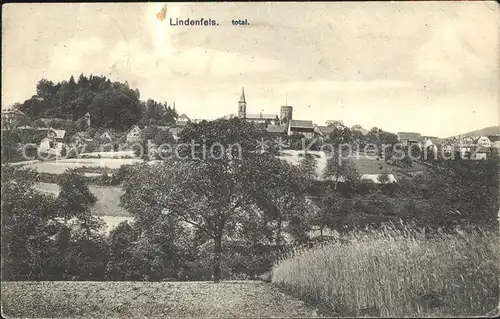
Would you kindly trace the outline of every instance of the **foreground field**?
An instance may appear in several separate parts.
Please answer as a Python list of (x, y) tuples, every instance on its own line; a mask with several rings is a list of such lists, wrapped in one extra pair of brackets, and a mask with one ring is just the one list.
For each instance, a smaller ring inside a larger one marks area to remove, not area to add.
[(416, 317), (483, 316), (494, 309), (499, 305), (500, 245), (498, 234), (473, 233), (469, 234), (443, 235), (433, 239), (425, 238), (422, 233), (386, 230), (378, 232), (351, 234), (348, 243), (333, 242), (318, 248), (297, 253), (294, 257), (284, 260), (273, 269), (273, 282), (299, 297), (310, 300), (322, 306), (335, 316)]
[(2, 307), (4, 317), (30, 318), (37, 317), (108, 318), (180, 317), (222, 317), (227, 318), (250, 317), (309, 317), (317, 315), (313, 309), (308, 307), (302, 302), (280, 292), (270, 284), (254, 281), (235, 281), (216, 284), (209, 282), (47, 282), (2, 282)]

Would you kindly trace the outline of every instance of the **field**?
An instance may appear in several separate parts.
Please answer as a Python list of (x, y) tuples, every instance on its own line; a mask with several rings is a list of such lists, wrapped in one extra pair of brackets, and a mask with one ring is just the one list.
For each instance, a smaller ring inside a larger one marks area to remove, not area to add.
[(273, 268), (273, 282), (292, 294), (319, 304), (326, 312), (333, 316), (433, 317), (468, 316), (482, 316), (499, 306), (500, 246), (499, 234), (489, 235), (477, 233), (460, 235), (445, 235), (432, 239), (425, 239), (422, 233), (388, 230), (370, 234), (357, 233), (351, 234), (349, 243), (331, 243), (311, 250), (307, 250), (281, 262)]
[(51, 161), (41, 162), (30, 162), (23, 166), (27, 168), (31, 168), (41, 173), (62, 174), (66, 169), (71, 168), (92, 167), (106, 167), (110, 169), (117, 169), (122, 165), (139, 163), (142, 161), (139, 159), (97, 159), (87, 158), (83, 159), (81, 158), (79, 159), (67, 159)]
[[(92, 207), (92, 211), (95, 215), (99, 215), (104, 221), (106, 225), (105, 233), (108, 233), (121, 222), (126, 220), (131, 222), (132, 218), (126, 210), (119, 205), (120, 201), (120, 196), (124, 193), (119, 187), (105, 186), (101, 186), (89, 185), (90, 190), (97, 198), (96, 204)], [(36, 189), (57, 196), (59, 192), (59, 188), (58, 185), (49, 183), (37, 183), (35, 186)]]
[(315, 310), (307, 306), (301, 301), (282, 293), (271, 285), (256, 281), (235, 281), (216, 284), (209, 282), (2, 282), (2, 308), (4, 317), (31, 318), (35, 317), (108, 318), (184, 317), (221, 317), (228, 318), (251, 317), (310, 317), (316, 315)]
[[(103, 186), (89, 185), (90, 190), (97, 198), (97, 202), (94, 206), (92, 210), (96, 215), (107, 216), (130, 217), (130, 214), (123, 208), (119, 205), (120, 201), (120, 197), (124, 192), (119, 187), (107, 186)], [(57, 184), (47, 183), (37, 183), (35, 187), (38, 190), (57, 196), (59, 192), (59, 188)]]
[[(398, 167), (389, 165), (383, 160), (377, 160), (376, 158), (360, 155), (353, 154), (353, 157), (350, 158), (354, 164), (356, 169), (364, 178), (374, 180), (373, 176), (383, 173), (393, 174), (396, 178), (401, 177), (402, 173), (417, 172), (424, 170), (424, 166), (415, 161), (412, 163), (412, 167), (403, 169)], [(294, 165), (298, 165), (303, 158), (301, 155), (305, 152), (296, 150), (285, 150), (279, 157)], [(327, 157), (324, 152), (316, 151), (309, 151), (316, 159), (317, 163), (316, 172), (319, 177), (322, 177), (327, 164)]]

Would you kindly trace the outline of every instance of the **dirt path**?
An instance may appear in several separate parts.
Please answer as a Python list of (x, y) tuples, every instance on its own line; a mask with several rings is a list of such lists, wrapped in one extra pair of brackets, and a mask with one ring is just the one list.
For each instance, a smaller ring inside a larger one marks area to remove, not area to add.
[(258, 317), (317, 317), (315, 310), (307, 306), (302, 302), (279, 291), (271, 284), (255, 281), (233, 281), (216, 284), (209, 282), (47, 282), (2, 282), (2, 305), (3, 315), (7, 317), (53, 317), (78, 317), (97, 318), (122, 317), (146, 318), (155, 317), (221, 317), (225, 318)]

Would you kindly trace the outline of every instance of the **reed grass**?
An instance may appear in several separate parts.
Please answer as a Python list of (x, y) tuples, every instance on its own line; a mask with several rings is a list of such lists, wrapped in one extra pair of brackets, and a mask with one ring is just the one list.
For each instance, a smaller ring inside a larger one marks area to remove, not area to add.
[(475, 316), (484, 315), (499, 305), (499, 291), (500, 237), (498, 233), (474, 231), (463, 233), (445, 234), (429, 237), (423, 230), (401, 229), (386, 227), (376, 231), (356, 231), (345, 236), (342, 241), (336, 240), (313, 248), (295, 251), (293, 255), (277, 263), (273, 269), (272, 282), (303, 298), (314, 302), (325, 309), (329, 309), (329, 315), (342, 316), (423, 317)]

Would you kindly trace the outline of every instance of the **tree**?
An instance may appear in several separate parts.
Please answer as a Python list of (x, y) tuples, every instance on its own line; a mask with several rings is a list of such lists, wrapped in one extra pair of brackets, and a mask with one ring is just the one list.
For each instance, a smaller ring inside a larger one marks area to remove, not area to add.
[(334, 189), (338, 190), (339, 181), (343, 183), (353, 192), (358, 187), (360, 180), (361, 175), (358, 173), (352, 160), (342, 157), (341, 159), (337, 150), (334, 150), (334, 152), (330, 153), (328, 157), (325, 169), (323, 173), (323, 177), (334, 181)]
[(17, 149), (20, 141), (20, 136), (16, 130), (6, 130), (2, 132), (1, 137), (1, 156), (2, 162), (9, 162), (21, 157), (21, 152)]
[(61, 157), (66, 157), (67, 153), (66, 147), (64, 146), (63, 146), (60, 153)]
[(299, 164), (299, 170), (302, 175), (303, 176), (308, 187), (318, 178), (317, 169), (317, 161), (314, 155), (310, 153), (306, 152), (305, 151), (304, 155)]
[(382, 184), (386, 184), (390, 182), (390, 180), (389, 175), (385, 172), (382, 173), (378, 175), (380, 176), (377, 177), (378, 181)]
[(96, 203), (97, 199), (90, 191), (82, 175), (78, 174), (75, 170), (68, 169), (67, 171), (60, 175), (59, 182), (60, 191), (56, 201), (56, 208), (58, 211), (58, 215), (68, 219), (76, 218), (79, 223), (79, 225), (90, 237), (91, 232), (99, 230), (102, 225), (102, 220), (91, 213), (91, 207)]
[(351, 131), (348, 127), (342, 126), (336, 126), (334, 124), (330, 125), (335, 128), (334, 129), (329, 135), (329, 137), (335, 149), (338, 149), (341, 144), (347, 144), (352, 142), (353, 140), (353, 136)]
[[(32, 121), (43, 117), (65, 119), (76, 121), (89, 112), (92, 118), (92, 123), (98, 126), (125, 130), (140, 120), (153, 121), (146, 124), (167, 125), (173, 123), (177, 112), (164, 104), (151, 100), (145, 103), (140, 102), (140, 92), (131, 88), (127, 83), (111, 82), (108, 78), (91, 75), (88, 77), (81, 74), (77, 83), (72, 75), (68, 81), (63, 81), (56, 84), (45, 79), (40, 80), (37, 86), (37, 94), (22, 103), (19, 107)], [(84, 130), (84, 123), (78, 123), (78, 129)]]
[(362, 125), (353, 125), (351, 128), (352, 137), (352, 141), (357, 143), (358, 144), (357, 147), (362, 148), (364, 148), (367, 142), (367, 138), (364, 133), (364, 129), (360, 126)]
[(488, 229), (498, 229), (499, 193), (499, 174), (498, 157), (495, 153), (485, 160), (470, 160), (458, 158), (454, 160), (442, 160), (436, 161), (434, 166), (430, 166), (426, 182), (429, 188), (430, 201), (434, 208), (429, 214), (433, 214), (434, 221), (432, 224), (449, 228), (457, 224), (464, 226), (473, 226)]
[(43, 280), (45, 264), (50, 255), (51, 237), (57, 233), (59, 223), (55, 209), (53, 197), (35, 191), (33, 187), (36, 176), (35, 171), (15, 166), (2, 165), (1, 193), (2, 261), (2, 280)]
[(341, 130), (345, 127), (346, 127), (343, 122), (344, 121), (338, 120), (327, 120), (326, 123), (328, 127), (335, 127)]
[(276, 223), (275, 231), (275, 242), (278, 247), (282, 245), (283, 225), (287, 223), (289, 231), (298, 238), (303, 237), (303, 233), (298, 226), (307, 224), (306, 221), (308, 212), (306, 199), (304, 195), (311, 182), (308, 178), (312, 178), (306, 170), (301, 170), (284, 161), (277, 158), (272, 154), (266, 153), (257, 159), (260, 169), (255, 172), (255, 180), (263, 182), (261, 187), (254, 189), (253, 197), (255, 198), (257, 206), (265, 213), (267, 219)]
[(327, 188), (323, 189), (323, 195), (321, 199), (321, 205), (320, 209), (317, 213), (315, 220), (315, 222), (320, 228), (320, 235), (323, 239), (323, 232), (325, 227), (329, 227), (331, 229), (341, 229), (340, 225), (343, 223), (341, 212), (341, 208), (343, 203), (343, 199), (339, 195), (338, 193), (334, 192)]
[(289, 140), (290, 146), (291, 149), (298, 150), (302, 149), (303, 142), (305, 139), (304, 135), (296, 132), (293, 133), (293, 134), (289, 136)]
[(123, 131), (135, 124), (142, 114), (141, 106), (139, 101), (135, 94), (130, 91), (124, 91), (124, 89), (117, 85), (116, 89), (105, 91), (96, 95), (90, 108), (90, 112), (93, 116), (92, 122), (99, 126), (108, 128), (112, 128)]
[[(222, 243), (224, 237), (230, 235), (236, 228), (245, 212), (243, 208), (251, 202), (249, 188), (256, 187), (256, 182), (251, 178), (258, 168), (255, 164), (257, 140), (259, 133), (255, 126), (240, 119), (227, 120), (205, 121), (187, 126), (180, 134), (181, 143), (197, 142), (198, 146), (191, 149), (179, 150), (183, 159), (170, 158), (162, 164), (152, 166), (142, 165), (135, 166), (136, 172), (132, 178), (124, 183), (125, 194), (122, 198), (124, 204), (146, 228), (152, 226), (151, 221), (155, 222), (159, 219), (168, 218), (182, 222), (186, 225), (201, 232), (214, 242), (213, 269), (214, 281), (218, 282), (221, 278), (221, 258), (223, 250)], [(207, 148), (210, 152), (208, 158), (206, 152)]]
[(163, 220), (162, 215), (170, 216), (205, 233), (208, 237), (214, 241), (214, 250), (213, 273), (215, 281), (220, 281), (220, 260), (222, 252), (222, 239), (229, 224), (237, 222), (237, 216), (242, 213), (237, 210), (243, 204), (244, 196), (243, 191), (236, 189), (237, 181), (224, 173), (219, 167), (206, 164), (168, 159), (165, 164), (137, 167), (138, 171), (134, 175), (140, 179), (133, 178), (125, 183), (124, 205), (131, 211), (139, 214), (138, 219), (143, 223), (151, 227), (147, 219), (154, 221)]
[(153, 143), (154, 143), (159, 146), (163, 144), (166, 144), (171, 145), (175, 144), (175, 140), (171, 132), (167, 130), (158, 130), (158, 131), (153, 138)]
[(55, 260), (54, 264), (57, 265), (64, 270), (64, 278), (69, 279), (92, 280), (104, 278), (107, 261), (107, 246), (99, 231), (103, 226), (103, 222), (100, 218), (93, 215), (90, 208), (95, 204), (96, 198), (90, 191), (83, 177), (74, 170), (69, 169), (60, 176), (59, 183), (60, 191), (55, 202), (55, 208), (58, 216), (62, 217), (64, 221), (63, 227), (68, 235), (58, 238), (58, 245), (65, 248), (53, 252), (51, 260)]
[(111, 231), (108, 237), (109, 249), (109, 259), (106, 268), (106, 278), (114, 281), (123, 280), (135, 280), (140, 279), (140, 275), (134, 274), (134, 243), (139, 239), (139, 232), (131, 226), (127, 221), (124, 221)]
[(385, 223), (391, 222), (395, 218), (398, 205), (396, 201), (382, 194), (371, 194), (367, 196), (355, 196), (351, 198), (343, 198), (337, 203), (330, 204), (339, 212), (334, 215), (332, 223), (333, 228), (341, 233), (345, 233), (356, 228), (363, 228), (368, 226), (373, 227), (378, 227)]

